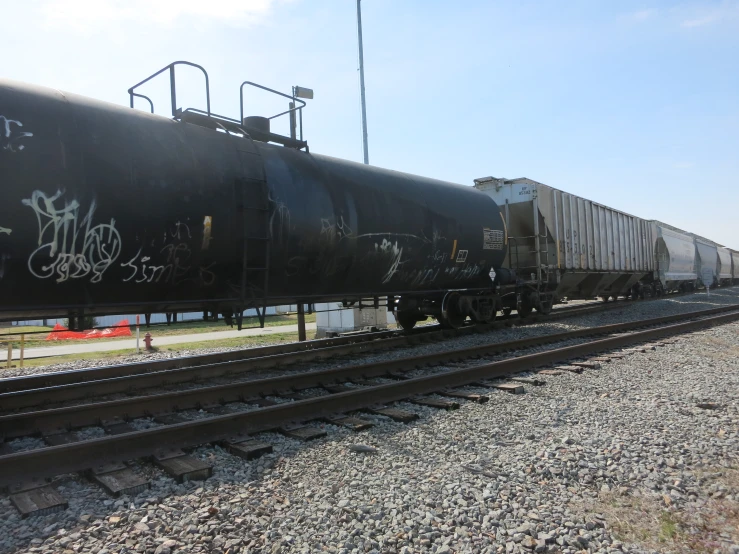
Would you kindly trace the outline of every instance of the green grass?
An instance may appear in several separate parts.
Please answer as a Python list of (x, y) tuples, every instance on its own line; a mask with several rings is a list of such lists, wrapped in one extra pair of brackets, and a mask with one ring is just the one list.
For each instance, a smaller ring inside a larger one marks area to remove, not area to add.
[(676, 535), (678, 531), (677, 526), (677, 522), (671, 513), (663, 511), (660, 517), (660, 527), (658, 539), (661, 542), (672, 540)]
[[(25, 348), (33, 348), (53, 346), (64, 344), (75, 344), (92, 343), (96, 341), (111, 341), (129, 339), (135, 336), (135, 326), (131, 327), (132, 337), (116, 337), (101, 339), (65, 340), (61, 341), (45, 340), (47, 335), (51, 331), (51, 327), (32, 326), (17, 326), (9, 328), (0, 329), (0, 344), (11, 341), (15, 349), (19, 347), (22, 334), (25, 334)], [(222, 318), (218, 322), (208, 321), (200, 321), (180, 322), (170, 325), (156, 325), (147, 329), (144, 325), (140, 326), (142, 337), (147, 331), (157, 337), (204, 333), (230, 330), (233, 328), (226, 325)], [(265, 318), (265, 326), (274, 327), (295, 324), (297, 323), (297, 315), (276, 315)], [(244, 318), (243, 327), (259, 327), (259, 321), (257, 317)], [(316, 319), (316, 314), (305, 314), (306, 323), (314, 323)], [(207, 344), (218, 344), (220, 341), (208, 341)], [(245, 339), (233, 339), (242, 342)]]

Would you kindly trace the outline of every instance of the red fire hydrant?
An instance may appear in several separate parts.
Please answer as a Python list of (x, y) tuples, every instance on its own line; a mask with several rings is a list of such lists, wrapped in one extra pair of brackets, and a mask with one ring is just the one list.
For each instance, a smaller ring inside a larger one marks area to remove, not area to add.
[(152, 339), (151, 335), (148, 331), (144, 337), (144, 341), (146, 350), (152, 350), (152, 346), (151, 343), (153, 339)]

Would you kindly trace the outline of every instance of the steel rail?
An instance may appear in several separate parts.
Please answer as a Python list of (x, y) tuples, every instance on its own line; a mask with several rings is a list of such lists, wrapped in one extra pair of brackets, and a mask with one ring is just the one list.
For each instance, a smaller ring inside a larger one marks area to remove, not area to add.
[[(220, 377), (231, 376), (249, 372), (341, 356), (347, 354), (354, 354), (429, 341), (437, 337), (437, 332), (410, 336), (392, 336), (379, 342), (352, 343), (302, 351), (297, 355), (292, 352), (197, 365), (135, 373), (130, 375), (104, 377), (107, 371), (97, 380), (86, 380), (66, 384), (0, 393), (0, 411), (7, 412), (34, 407), (41, 407), (71, 401), (118, 393), (129, 393), (159, 386), (179, 384)], [(489, 329), (477, 329), (477, 332), (487, 332)]]
[[(412, 344), (416, 341), (428, 341), (465, 334), (485, 332), (507, 326), (541, 323), (542, 318), (550, 320), (601, 311), (597, 308), (615, 309), (614, 305), (564, 307), (547, 316), (538, 314), (522, 319), (513, 316), (486, 325), (468, 326), (455, 330), (441, 329), (439, 325), (430, 325), (409, 331), (393, 330), (371, 332), (347, 336), (244, 349), (239, 350), (124, 364), (15, 377), (0, 379), (0, 394), (38, 389), (109, 379), (214, 365), (227, 362), (239, 362), (247, 360), (259, 360), (270, 358), (278, 364), (295, 363), (321, 358), (311, 354), (319, 351), (331, 356), (360, 352), (365, 349), (392, 347), (406, 343)], [(270, 366), (258, 363), (255, 370)], [(7, 409), (0, 399), (0, 410)], [(295, 359), (289, 359), (287, 355), (293, 355)], [(350, 347), (342, 350), (340, 346)]]
[[(0, 436), (9, 439), (41, 433), (98, 425), (101, 421), (119, 419), (132, 419), (246, 400), (257, 397), (270, 395), (285, 391), (298, 391), (348, 381), (359, 378), (365, 379), (384, 376), (394, 371), (407, 371), (418, 368), (552, 343), (607, 334), (628, 332), (640, 327), (668, 324), (687, 319), (709, 316), (739, 309), (732, 306), (645, 320), (563, 332), (494, 344), (489, 344), (422, 355), (399, 358), (385, 361), (351, 365), (328, 369), (196, 388), (64, 407), (23, 412), (0, 416)], [(106, 382), (97, 384), (101, 391)]]
[(377, 404), (401, 400), (418, 395), (431, 393), (476, 382), (480, 380), (500, 377), (542, 366), (663, 337), (739, 320), (739, 311), (701, 319), (654, 328), (632, 333), (479, 365), (468, 368), (386, 384), (359, 388), (355, 390), (268, 407), (252, 411), (217, 416), (161, 427), (0, 456), (0, 485), (11, 485), (20, 481), (84, 470), (104, 463), (119, 462), (152, 455), (165, 446), (185, 448), (227, 439), (237, 435), (245, 435), (271, 430), (295, 421), (303, 421), (370, 407)]
[(15, 377), (0, 379), (0, 392), (11, 392), (116, 377), (141, 374), (149, 372), (183, 368), (235, 360), (243, 360), (267, 356), (317, 350), (347, 344), (361, 343), (401, 335), (400, 330), (389, 330), (372, 333), (359, 334), (348, 337), (327, 338), (308, 341), (249, 348), (231, 351), (180, 357), (132, 363)]
[[(172, 383), (180, 383), (211, 377), (207, 368), (230, 362), (236, 363), (233, 372), (223, 365), (223, 375), (290, 365), (337, 356), (380, 350), (474, 333), (484, 333), (505, 327), (531, 325), (542, 322), (618, 309), (624, 305), (623, 301), (603, 304), (593, 302), (586, 305), (565, 306), (548, 315), (538, 313), (522, 319), (515, 316), (508, 316), (486, 325), (471, 325), (458, 329), (442, 329), (437, 325), (429, 325), (409, 331), (391, 330), (362, 333), (354, 335), (204, 354), (133, 363), (15, 377), (0, 379), (0, 412), (16, 410), (46, 403), (83, 399), (98, 394), (94, 387), (82, 384), (96, 381), (118, 380), (152, 373), (160, 376), (131, 381), (131, 387), (120, 384), (115, 388), (107, 389), (108, 393), (121, 392)], [(39, 388), (39, 395), (31, 393), (22, 400), (23, 395), (9, 395), (5, 405), (4, 394), (27, 391)], [(168, 370), (183, 370), (191, 377), (176, 376)], [(48, 395), (53, 388), (60, 388), (59, 395), (49, 400)], [(251, 368), (242, 363), (247, 360), (253, 360)]]

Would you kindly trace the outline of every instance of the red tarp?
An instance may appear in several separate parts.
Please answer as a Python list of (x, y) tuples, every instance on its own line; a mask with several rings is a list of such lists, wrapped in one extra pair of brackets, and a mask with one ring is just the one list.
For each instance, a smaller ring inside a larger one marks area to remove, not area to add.
[(54, 327), (53, 331), (47, 336), (45, 340), (75, 340), (105, 338), (127, 336), (132, 336), (128, 320), (122, 320), (111, 328), (89, 330), (80, 332), (70, 331), (65, 327), (57, 323)]

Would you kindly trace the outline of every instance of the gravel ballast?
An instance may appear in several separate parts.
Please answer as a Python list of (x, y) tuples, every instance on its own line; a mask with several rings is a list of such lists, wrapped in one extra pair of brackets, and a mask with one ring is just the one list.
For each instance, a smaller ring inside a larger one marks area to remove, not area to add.
[[(461, 402), (460, 410), (445, 412), (401, 402), (397, 407), (420, 414), (420, 420), (407, 426), (379, 416), (361, 415), (376, 426), (359, 434), (326, 423), (327, 438), (305, 444), (268, 432), (256, 437), (274, 444), (275, 452), (250, 463), (211, 446), (196, 449), (193, 455), (214, 464), (214, 477), (204, 482), (178, 484), (149, 463), (134, 463), (134, 471), (151, 478), (152, 489), (135, 497), (109, 498), (100, 488), (75, 475), (62, 478), (54, 486), (70, 503), (66, 512), (20, 520), (7, 495), (0, 496), (0, 548), (1, 552), (170, 554), (192, 552), (240, 553), (245, 552), (400, 552), (471, 553), (526, 552), (739, 552), (739, 324), (735, 323), (678, 337), (673, 343), (645, 353), (635, 353), (583, 373), (544, 377), (545, 386), (527, 386), (523, 396), (491, 390), (488, 404)], [(662, 315), (737, 302), (739, 291), (719, 292), (627, 306), (621, 316), (611, 312), (556, 323), (581, 326), (595, 316), (600, 324)], [(517, 339), (545, 324), (503, 331)]]

